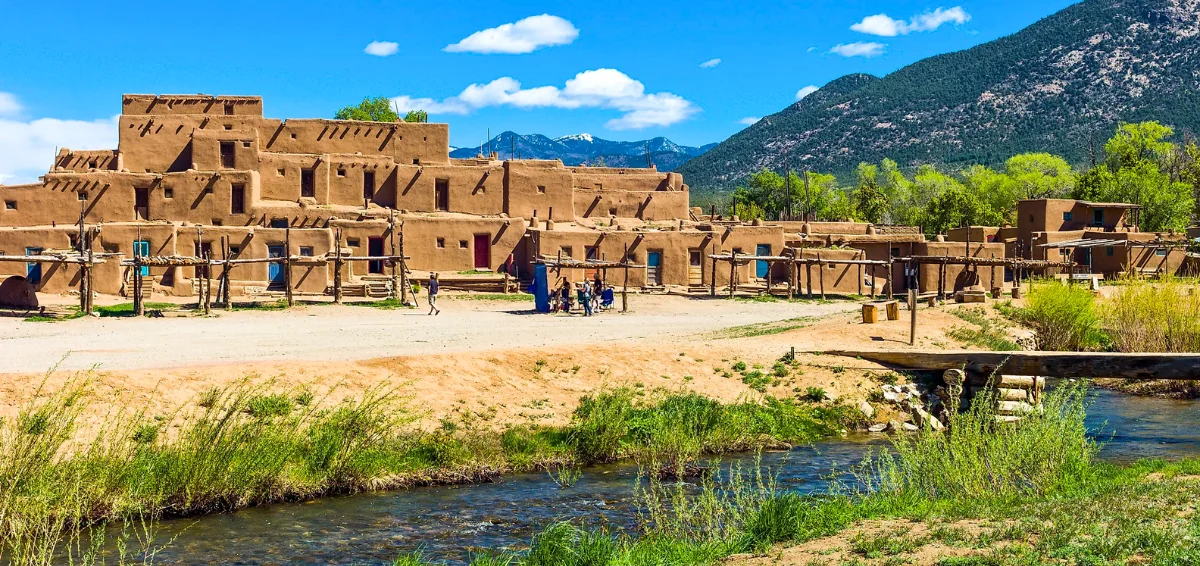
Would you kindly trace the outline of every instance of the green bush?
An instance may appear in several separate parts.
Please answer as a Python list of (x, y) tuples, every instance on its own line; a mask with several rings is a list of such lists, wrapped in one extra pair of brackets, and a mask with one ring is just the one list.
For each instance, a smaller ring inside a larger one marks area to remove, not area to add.
[(1021, 321), (1033, 328), (1039, 350), (1062, 351), (1091, 351), (1104, 349), (1110, 340), (1102, 329), (1101, 319), (1097, 311), (1095, 298), (1092, 292), (1082, 286), (1073, 286), (1054, 280), (1036, 282), (1032, 285), (1024, 308), (1019, 309), (1017, 313)]
[(1131, 281), (1126, 283), (1108, 300), (1104, 302), (1104, 323), (1115, 349), (1122, 352), (1200, 352), (1200, 295), (1177, 280), (1167, 279), (1159, 282)]

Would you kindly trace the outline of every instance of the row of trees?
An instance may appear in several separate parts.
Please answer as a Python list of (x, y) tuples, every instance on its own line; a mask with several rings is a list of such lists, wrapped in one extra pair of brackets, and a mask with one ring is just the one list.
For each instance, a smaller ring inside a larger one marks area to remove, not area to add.
[(857, 168), (854, 186), (841, 186), (833, 175), (809, 172), (802, 175), (790, 170), (785, 176), (767, 169), (751, 175), (745, 187), (739, 187), (730, 195), (731, 212), (744, 218), (776, 218), (789, 213), (829, 221), (852, 221), (919, 226), (928, 234), (944, 233), (951, 228), (968, 225), (999, 225), (1015, 223), (1017, 201), (1026, 199), (1059, 198), (1128, 203), (1142, 205), (1141, 228), (1147, 231), (1181, 231), (1192, 222), (1196, 200), (1193, 195), (1200, 189), (1200, 145), (1190, 139), (1179, 145), (1168, 140), (1174, 135), (1173, 129), (1153, 121), (1120, 125), (1104, 147), (1104, 160), (1078, 172), (1063, 158), (1047, 153), (1024, 153), (1009, 158), (1002, 170), (976, 165), (954, 172), (945, 172), (932, 165), (921, 166), (909, 177), (889, 158), (878, 164), (863, 163)]
[[(388, 97), (378, 96), (380, 97), (365, 97), (361, 103), (354, 105), (348, 105), (338, 110), (334, 115), (334, 119), (382, 122), (398, 122), (401, 118)], [(428, 114), (422, 110), (409, 110), (403, 118), (404, 122), (428, 122)]]

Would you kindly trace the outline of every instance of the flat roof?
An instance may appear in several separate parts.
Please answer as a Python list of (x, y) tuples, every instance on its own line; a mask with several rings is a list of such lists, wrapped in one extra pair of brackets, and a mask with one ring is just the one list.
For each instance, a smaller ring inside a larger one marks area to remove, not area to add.
[(1079, 203), (1092, 208), (1111, 208), (1134, 209), (1140, 209), (1143, 208), (1139, 205), (1127, 203), (1114, 203), (1100, 202), (1078, 201)]

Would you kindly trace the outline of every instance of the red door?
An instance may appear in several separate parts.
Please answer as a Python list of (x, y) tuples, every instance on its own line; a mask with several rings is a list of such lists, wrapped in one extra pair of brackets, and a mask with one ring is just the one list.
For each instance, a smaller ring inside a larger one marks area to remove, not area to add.
[(486, 234), (476, 234), (474, 237), (474, 267), (477, 269), (490, 269), (490, 235)]

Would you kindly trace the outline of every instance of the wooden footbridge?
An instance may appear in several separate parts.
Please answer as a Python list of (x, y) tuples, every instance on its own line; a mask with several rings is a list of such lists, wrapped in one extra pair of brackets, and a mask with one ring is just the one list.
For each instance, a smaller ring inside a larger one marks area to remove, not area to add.
[(969, 381), (982, 381), (994, 374), (1064, 378), (1112, 378), (1142, 380), (1200, 380), (1200, 353), (1136, 353), (1023, 351), (1003, 352), (972, 351), (882, 350), (833, 350), (824, 354), (864, 359), (894, 368), (916, 370), (943, 370), (958, 369), (965, 371)]

